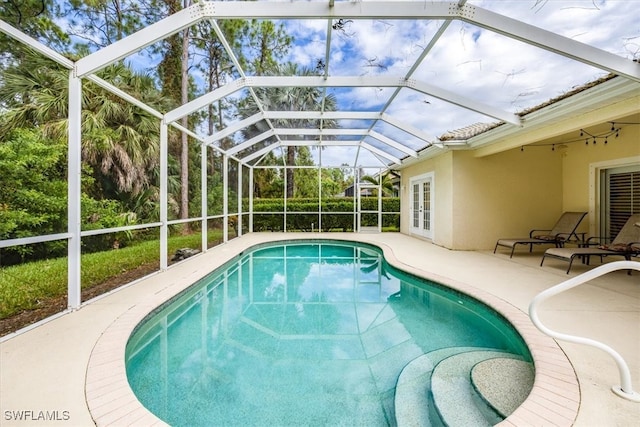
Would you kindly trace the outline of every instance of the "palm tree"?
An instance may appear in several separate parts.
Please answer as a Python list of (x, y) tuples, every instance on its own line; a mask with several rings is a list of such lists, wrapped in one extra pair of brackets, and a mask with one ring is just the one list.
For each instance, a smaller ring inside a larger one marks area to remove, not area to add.
[[(325, 95), (321, 89), (316, 87), (272, 87), (259, 89), (256, 93), (260, 100), (264, 109), (275, 111), (296, 111), (319, 110), (324, 100), (324, 111), (336, 110), (336, 98), (332, 95)], [(281, 128), (318, 128), (317, 120), (301, 119), (293, 120), (272, 120), (273, 126)], [(278, 75), (294, 75), (307, 76), (316, 75), (315, 71), (307, 68), (299, 69), (295, 63), (287, 63), (279, 68)], [(286, 198), (294, 197), (294, 168), (287, 168), (287, 181)], [(248, 116), (258, 112), (258, 107), (251, 98), (240, 108), (243, 115)], [(287, 150), (286, 161), (286, 166), (294, 166), (296, 162), (297, 147), (289, 146)], [(255, 125), (245, 131), (245, 137), (248, 139), (264, 131)], [(325, 120), (322, 128), (331, 128), (336, 126), (335, 121)]]
[(381, 184), (383, 195), (388, 196), (393, 196), (395, 192), (395, 189), (393, 184), (393, 180), (390, 172), (380, 175), (381, 181), (378, 176), (371, 176), (367, 175), (362, 177), (362, 180), (377, 185)]
[[(111, 197), (123, 192), (135, 197), (151, 184), (151, 175), (159, 160), (159, 122), (154, 117), (92, 83), (83, 85), (82, 114), (82, 152), (84, 160), (92, 167), (104, 191)], [(38, 127), (48, 136), (54, 138), (66, 138), (68, 115), (68, 70), (33, 52), (29, 52), (20, 63), (6, 69), (0, 77), (0, 106), (4, 109), (0, 123), (0, 132), (5, 133), (13, 129)], [(123, 64), (119, 63), (108, 67), (100, 73), (106, 81), (116, 82), (121, 89), (151, 105), (158, 107), (163, 104), (152, 77), (134, 72)]]

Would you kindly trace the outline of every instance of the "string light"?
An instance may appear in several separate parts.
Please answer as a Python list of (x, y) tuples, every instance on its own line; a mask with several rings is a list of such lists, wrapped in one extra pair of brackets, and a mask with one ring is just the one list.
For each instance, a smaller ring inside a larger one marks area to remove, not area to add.
[[(640, 123), (632, 122), (607, 122), (612, 124), (611, 129), (600, 134), (592, 134), (584, 129), (580, 129), (579, 138), (560, 142), (533, 144), (527, 145), (527, 147), (546, 147), (551, 146), (551, 151), (561, 151), (568, 146), (564, 145), (567, 144), (583, 141), (586, 146), (589, 146), (591, 140), (593, 145), (597, 144), (598, 140), (602, 140), (606, 146), (608, 143), (608, 138), (614, 136), (618, 138), (622, 129), (622, 125), (640, 125)], [(524, 146), (521, 146), (520, 151), (524, 152)], [(555, 149), (558, 144), (558, 150)]]

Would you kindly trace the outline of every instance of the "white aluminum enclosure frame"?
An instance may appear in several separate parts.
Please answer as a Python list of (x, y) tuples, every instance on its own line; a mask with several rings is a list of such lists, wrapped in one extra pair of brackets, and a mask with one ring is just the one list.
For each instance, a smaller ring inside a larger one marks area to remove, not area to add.
[[(238, 162), (238, 168), (248, 167), (250, 179), (262, 158), (272, 150), (291, 145), (352, 145), (370, 152), (380, 161), (379, 168), (391, 163), (401, 164), (402, 160), (394, 153), (399, 151), (408, 157), (417, 158), (416, 150), (406, 144), (373, 130), (376, 123), (384, 122), (421, 140), (427, 148), (438, 142), (436, 138), (415, 127), (389, 116), (385, 111), (401, 89), (409, 89), (504, 122), (506, 130), (527, 125), (516, 115), (476, 101), (411, 77), (452, 21), (460, 20), (640, 83), (640, 64), (625, 58), (479, 7), (466, 4), (465, 0), (445, 2), (372, 1), (362, 2), (337, 2), (333, 0), (308, 2), (261, 1), (257, 2), (201, 1), (108, 46), (74, 62), (0, 20), (0, 31), (70, 70), (69, 81), (68, 229), (66, 233), (1, 241), (0, 247), (68, 239), (68, 308), (80, 308), (81, 237), (99, 232), (82, 232), (80, 215), (81, 117), (82, 81), (88, 80), (153, 115), (160, 121), (160, 223), (100, 231), (104, 233), (146, 227), (160, 227), (160, 270), (167, 269), (168, 218), (167, 205), (168, 144), (167, 138), (169, 126), (186, 133), (202, 145), (201, 154), (204, 159), (209, 148), (222, 154), (225, 173), (231, 159)], [(161, 113), (93, 74), (120, 60), (203, 20), (209, 20), (235, 65), (241, 77), (171, 111)], [(323, 76), (311, 77), (289, 76), (247, 76), (215, 22), (226, 19), (257, 19), (322, 19), (327, 21), (327, 38), (324, 61), (327, 65)], [(333, 21), (339, 19), (440, 20), (444, 22), (403, 78), (364, 76), (332, 76), (328, 74)], [(253, 90), (259, 87), (286, 87), (311, 86), (325, 89), (329, 87), (386, 87), (395, 89), (383, 108), (376, 112), (360, 111), (352, 112), (323, 110), (306, 112), (265, 111)], [(178, 120), (240, 90), (248, 90), (258, 104), (260, 112), (216, 131), (213, 135), (207, 136), (181, 126)], [(308, 119), (327, 120), (356, 119), (373, 121), (368, 129), (306, 129), (279, 129), (270, 122), (277, 119)], [(226, 151), (216, 147), (216, 142), (262, 120), (267, 122), (269, 130)], [(228, 176), (224, 175), (224, 217), (226, 225), (228, 210)], [(280, 137), (288, 135), (306, 135), (318, 137), (312, 140), (288, 140)], [(201, 216), (188, 221), (201, 221), (205, 226), (208, 216), (204, 197)], [(242, 151), (264, 141), (267, 145), (241, 157)], [(368, 137), (381, 143), (381, 148), (365, 142)], [(206, 172), (202, 173), (202, 191), (206, 190)], [(351, 135), (359, 138), (355, 140), (342, 140), (338, 138)], [(351, 167), (358, 167), (357, 154)], [(252, 213), (252, 195), (249, 194), (249, 206)], [(249, 215), (249, 227), (251, 231), (253, 218)], [(203, 238), (203, 249), (206, 249), (206, 234)], [(225, 224), (224, 241), (228, 238)], [(238, 190), (243, 188), (239, 177)]]

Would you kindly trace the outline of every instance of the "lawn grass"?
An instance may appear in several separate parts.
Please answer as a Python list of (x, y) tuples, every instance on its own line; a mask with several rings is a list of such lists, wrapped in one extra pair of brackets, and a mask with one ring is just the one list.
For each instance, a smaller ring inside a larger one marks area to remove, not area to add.
[[(4, 319), (22, 311), (36, 308), (42, 301), (63, 296), (67, 293), (67, 257), (37, 261), (9, 267), (0, 268), (0, 319)], [(141, 242), (115, 250), (85, 254), (81, 256), (82, 271), (81, 276), (82, 289), (87, 289), (102, 283), (111, 278), (149, 263), (159, 263), (159, 240)], [(173, 236), (168, 239), (168, 251), (170, 257), (177, 249), (186, 247), (199, 248), (201, 243), (201, 236), (199, 232), (194, 234)], [(221, 238), (221, 233), (209, 231), (208, 235), (210, 242)]]

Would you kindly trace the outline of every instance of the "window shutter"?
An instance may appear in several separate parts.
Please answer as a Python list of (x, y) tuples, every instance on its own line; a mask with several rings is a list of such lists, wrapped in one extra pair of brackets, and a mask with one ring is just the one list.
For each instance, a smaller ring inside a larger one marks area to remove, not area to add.
[(609, 176), (609, 198), (608, 202), (609, 210), (609, 226), (610, 236), (614, 238), (631, 215), (635, 213), (640, 213), (640, 171), (633, 172), (619, 173), (611, 173)]

